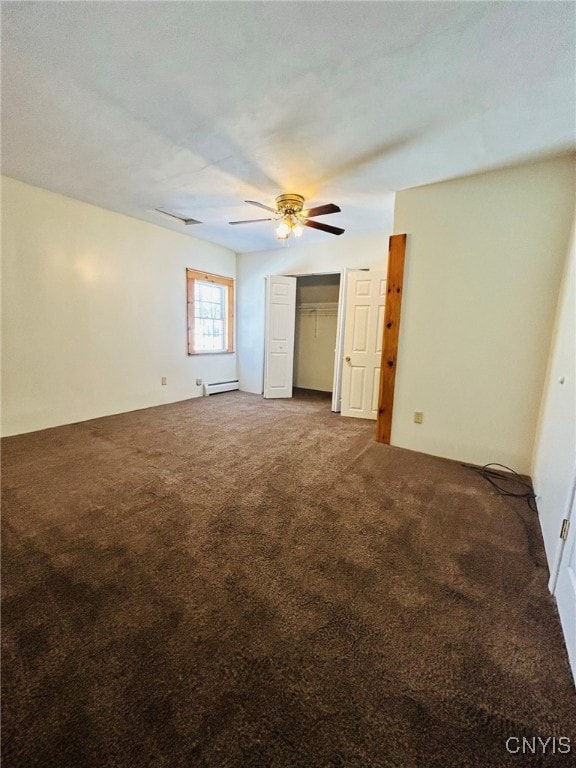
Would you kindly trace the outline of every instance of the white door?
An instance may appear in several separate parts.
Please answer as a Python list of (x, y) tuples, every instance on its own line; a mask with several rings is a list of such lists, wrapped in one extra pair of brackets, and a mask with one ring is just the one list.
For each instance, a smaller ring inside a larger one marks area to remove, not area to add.
[(295, 327), (296, 277), (270, 276), (266, 278), (266, 317), (264, 383), (264, 398), (292, 398)]
[(342, 400), (342, 379), (344, 348), (344, 339), (346, 304), (346, 300), (349, 274), (353, 271), (349, 267), (341, 271), (339, 290), (337, 324), (337, 331), (335, 347), (335, 357), (331, 411), (340, 413)]
[(348, 276), (344, 340), (344, 357), (342, 377), (342, 394), (341, 415), (350, 416), (368, 419), (376, 419), (377, 415), (384, 322), (384, 310), (387, 273), (383, 270), (352, 271)]
[(576, 472), (572, 486), (572, 498), (567, 517), (568, 525), (568, 531), (566, 540), (563, 544), (556, 585), (555, 594), (570, 662), (575, 682), (576, 682)]

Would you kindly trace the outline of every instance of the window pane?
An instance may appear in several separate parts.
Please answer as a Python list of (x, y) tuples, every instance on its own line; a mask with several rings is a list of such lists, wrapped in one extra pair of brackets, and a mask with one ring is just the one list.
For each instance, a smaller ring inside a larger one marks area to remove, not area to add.
[(194, 306), (195, 310), (194, 337), (194, 347), (196, 351), (226, 351), (226, 322), (225, 324), (227, 290), (226, 286), (196, 280), (194, 286), (195, 297)]
[(234, 290), (233, 280), (217, 275), (211, 275), (203, 274), (195, 270), (187, 269), (187, 291), (189, 320), (188, 349), (189, 355), (198, 352), (228, 352), (233, 350), (233, 331), (231, 327), (233, 316), (229, 316), (229, 312), (233, 310)]

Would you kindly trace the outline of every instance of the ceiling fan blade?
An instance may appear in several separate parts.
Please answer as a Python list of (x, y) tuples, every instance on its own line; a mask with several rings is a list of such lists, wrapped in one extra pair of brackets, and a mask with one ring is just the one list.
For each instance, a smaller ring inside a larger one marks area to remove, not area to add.
[(255, 201), (247, 200), (245, 202), (256, 206), (261, 208), (272, 212), (277, 213), (277, 210), (261, 203)]
[(269, 218), (265, 218), (263, 219), (249, 220), (233, 221), (228, 223), (234, 225), (238, 224), (253, 223), (265, 221), (272, 221), (275, 219)]
[(306, 220), (303, 225), (313, 228), (332, 234), (337, 235), (341, 235), (345, 230), (341, 228), (335, 227), (322, 223), (310, 220)]
[(304, 216), (308, 217), (312, 217), (334, 213), (342, 212), (341, 210), (337, 205), (333, 204), (328, 204), (319, 206), (308, 209), (301, 212)]

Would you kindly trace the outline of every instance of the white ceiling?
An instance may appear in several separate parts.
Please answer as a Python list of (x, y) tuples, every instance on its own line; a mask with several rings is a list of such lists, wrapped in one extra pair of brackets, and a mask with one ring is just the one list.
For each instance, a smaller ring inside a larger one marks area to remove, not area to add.
[[(575, 4), (557, 2), (209, 2), (8, 2), (2, 7), (2, 172), (9, 176), (244, 252), (276, 247), (270, 223), (230, 226), (227, 221), (267, 215), (242, 201), (252, 199), (271, 205), (282, 192), (301, 192), (309, 205), (336, 202), (343, 212), (318, 219), (347, 229), (343, 237), (391, 229), (393, 192), (571, 149), (575, 144)], [(204, 222), (188, 227), (153, 212), (156, 207), (171, 209)], [(307, 228), (304, 238), (311, 243), (333, 237)]]

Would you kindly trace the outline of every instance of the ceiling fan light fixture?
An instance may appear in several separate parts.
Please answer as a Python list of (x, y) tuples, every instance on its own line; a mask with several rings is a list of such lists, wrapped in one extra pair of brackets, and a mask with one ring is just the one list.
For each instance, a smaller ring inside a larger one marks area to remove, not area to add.
[(283, 240), (289, 238), (291, 233), (292, 229), (290, 225), (284, 217), (280, 222), (276, 228), (276, 235), (278, 239)]
[(297, 238), (299, 238), (302, 236), (304, 229), (302, 225), (299, 220), (295, 218), (293, 223), (292, 230), (293, 235)]
[(281, 240), (286, 240), (293, 236), (299, 239), (302, 235), (304, 230), (302, 221), (298, 214), (292, 211), (287, 211), (282, 217), (276, 229), (276, 237)]
[(304, 231), (305, 226), (335, 235), (340, 235), (344, 233), (344, 229), (315, 221), (313, 217), (342, 212), (339, 206), (332, 203), (316, 206), (305, 210), (303, 206), (305, 201), (302, 195), (292, 193), (280, 195), (276, 198), (276, 209), (256, 201), (248, 200), (244, 201), (275, 214), (273, 218), (251, 220), (233, 221), (228, 223), (235, 225), (240, 224), (249, 224), (264, 221), (275, 221), (275, 235), (282, 244), (287, 244), (290, 237), (301, 238)]

